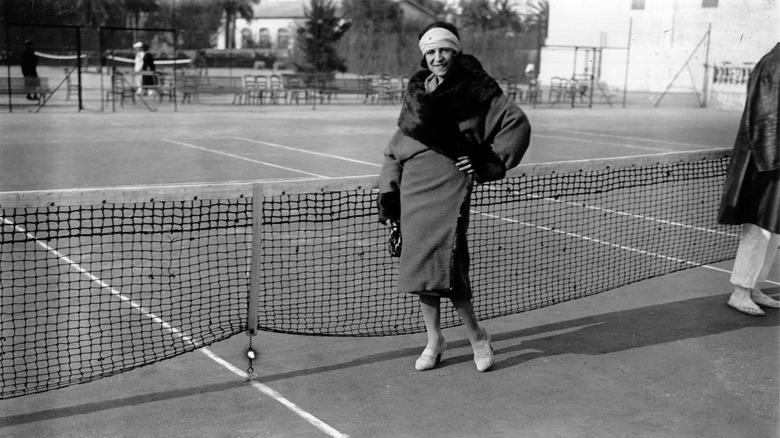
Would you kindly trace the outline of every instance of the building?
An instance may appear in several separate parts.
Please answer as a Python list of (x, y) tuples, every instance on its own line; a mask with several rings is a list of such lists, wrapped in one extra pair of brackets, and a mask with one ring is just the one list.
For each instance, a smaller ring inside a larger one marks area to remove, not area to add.
[[(780, 6), (776, 0), (551, 0), (548, 38), (541, 54), (540, 79), (548, 84), (552, 77), (568, 78), (578, 74), (594, 74), (607, 84), (632, 91), (663, 92), (667, 89), (671, 92), (692, 91), (709, 93), (707, 82), (712, 80), (715, 66), (749, 66), (770, 50), (780, 39)], [(744, 84), (740, 90), (744, 94)]]
[[(305, 10), (310, 4), (310, 0), (262, 0), (259, 5), (254, 6), (254, 18), (248, 21), (240, 18), (236, 20), (236, 39), (235, 48), (253, 48), (267, 51), (279, 59), (284, 59), (289, 57), (294, 49), (297, 35), (297, 29), (303, 26), (306, 20)], [(410, 20), (432, 20), (436, 18), (435, 13), (412, 0), (392, 0), (400, 6), (403, 16)], [(224, 25), (218, 36), (218, 49), (224, 49)], [(341, 3), (336, 1), (337, 7)]]

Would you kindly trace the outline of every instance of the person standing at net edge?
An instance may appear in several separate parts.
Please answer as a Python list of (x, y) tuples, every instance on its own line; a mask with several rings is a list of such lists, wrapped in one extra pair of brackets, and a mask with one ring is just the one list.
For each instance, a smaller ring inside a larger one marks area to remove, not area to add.
[(762, 316), (766, 313), (759, 307), (780, 308), (780, 302), (763, 294), (756, 284), (766, 280), (777, 253), (780, 240), (780, 152), (778, 126), (780, 91), (780, 42), (755, 65), (748, 79), (747, 98), (728, 169), (717, 221), (726, 224), (742, 224), (740, 240), (730, 281), (735, 288), (727, 303), (731, 307), (748, 315)]
[[(153, 56), (149, 51), (149, 46), (145, 43), (138, 41), (133, 46), (134, 50), (136, 51), (134, 61), (134, 70), (136, 74), (137, 95), (144, 95), (147, 90), (145, 87), (154, 85), (155, 77), (151, 73), (156, 70)], [(150, 88), (148, 91), (150, 95), (154, 92)], [(146, 74), (142, 72), (150, 72)]]
[(450, 299), (464, 323), (478, 371), (485, 371), (493, 365), (494, 359), (489, 334), (478, 323), (471, 300), (472, 294), (469, 278), (469, 257), (466, 234), (469, 222), (469, 203), (473, 184), (502, 179), (508, 169), (518, 165), (529, 145), (531, 128), (525, 113), (504, 95), (498, 84), (485, 71), (476, 57), (462, 53), (458, 30), (451, 23), (435, 22), (420, 32), (418, 45), (422, 54), (421, 65), (423, 69), (412, 76), (405, 91), (397, 129), (385, 150), (379, 185), (379, 221), (386, 224), (399, 220), (403, 243), (399, 261), (398, 292), (418, 294), (427, 334), (427, 345), (414, 366), (419, 371), (435, 368), (447, 346), (440, 325), (440, 299)]
[[(22, 73), (25, 79), (25, 86), (29, 89), (33, 89), (39, 85), (37, 70), (38, 60), (34, 50), (32, 40), (24, 40), (24, 48), (20, 55), (20, 65)], [(27, 100), (38, 100), (38, 95), (34, 93), (29, 93), (25, 96)]]

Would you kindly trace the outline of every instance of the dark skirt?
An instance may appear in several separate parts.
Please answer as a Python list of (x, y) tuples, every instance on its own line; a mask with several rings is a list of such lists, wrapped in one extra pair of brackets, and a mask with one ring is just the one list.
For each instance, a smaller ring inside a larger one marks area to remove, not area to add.
[(462, 301), (471, 299), (472, 295), (469, 277), (469, 257), (467, 239), (467, 231), (469, 223), (469, 207), (472, 182), (471, 176), (459, 171), (452, 160), (434, 151), (426, 150), (405, 161), (401, 181), (401, 228), (403, 239), (403, 248), (399, 263), (398, 292), (433, 295)]

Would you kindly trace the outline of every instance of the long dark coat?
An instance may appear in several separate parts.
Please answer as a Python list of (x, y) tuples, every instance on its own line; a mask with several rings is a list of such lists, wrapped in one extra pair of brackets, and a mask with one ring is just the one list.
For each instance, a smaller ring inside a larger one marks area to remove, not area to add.
[(780, 233), (780, 154), (778, 126), (780, 91), (780, 42), (756, 64), (749, 78), (746, 104), (744, 109), (728, 169), (718, 216), (718, 222), (726, 224), (737, 224), (752, 223), (774, 233)]
[[(425, 69), (413, 76), (405, 93), (398, 129), (384, 152), (385, 158), (380, 177), (379, 220), (400, 219), (403, 247), (399, 262), (398, 292), (436, 295), (458, 300), (471, 299), (467, 237), (470, 197), (473, 181), (483, 182), (503, 178), (506, 171), (518, 164), (528, 147), (530, 139), (530, 125), (524, 112), (503, 94), (497, 83), (485, 73), (477, 59), (468, 55), (455, 56), (453, 69), (435, 91), (429, 94), (425, 89), (425, 80), (431, 73)], [(475, 169), (473, 176), (458, 170), (454, 159), (465, 155), (469, 156)]]
[(22, 73), (24, 77), (38, 77), (37, 70), (38, 60), (34, 50), (30, 47), (26, 47), (21, 53), (20, 58), (20, 65)]
[[(148, 71), (152, 72), (156, 71), (154, 57), (150, 52), (146, 51), (143, 56), (143, 60), (142, 71)], [(156, 85), (155, 80), (156, 82), (155, 76), (147, 74), (142, 77), (142, 85), (149, 86)]]

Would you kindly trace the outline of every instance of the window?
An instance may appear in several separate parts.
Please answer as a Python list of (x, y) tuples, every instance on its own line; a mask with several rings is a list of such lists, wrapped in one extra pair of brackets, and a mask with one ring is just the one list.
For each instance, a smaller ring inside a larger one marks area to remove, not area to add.
[(634, 10), (644, 10), (645, 8), (645, 1), (643, 0), (631, 0), (631, 9)]
[(277, 44), (278, 49), (286, 50), (288, 48), (290, 39), (289, 30), (285, 28), (278, 29)]
[(261, 48), (271, 48), (270, 32), (267, 28), (263, 28), (259, 30), (258, 41), (258, 47)]
[(702, 0), (702, 7), (705, 8), (714, 8), (718, 7), (718, 0)]

